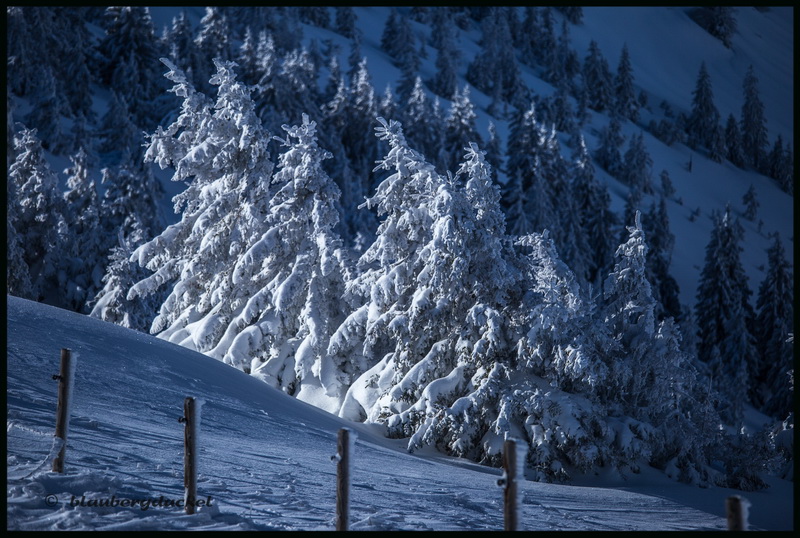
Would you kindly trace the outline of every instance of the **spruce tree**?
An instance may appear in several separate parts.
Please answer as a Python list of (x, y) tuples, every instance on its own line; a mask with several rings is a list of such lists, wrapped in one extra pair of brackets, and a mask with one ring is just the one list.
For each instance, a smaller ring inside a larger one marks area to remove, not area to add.
[(744, 216), (747, 220), (754, 221), (760, 204), (757, 199), (755, 189), (752, 182), (748, 190), (744, 195), (742, 199), (742, 202), (745, 206)]
[(793, 352), (792, 345), (789, 341), (793, 332), (794, 317), (793, 308), (793, 276), (791, 266), (785, 257), (785, 251), (780, 236), (776, 233), (773, 239), (773, 243), (768, 250), (768, 261), (767, 272), (759, 287), (756, 305), (757, 314), (755, 327), (756, 345), (759, 360), (753, 385), (753, 400), (766, 413), (776, 418), (784, 418), (791, 413), (793, 400)]
[(737, 122), (733, 114), (729, 114), (726, 124), (725, 131), (725, 145), (727, 150), (726, 157), (731, 163), (740, 168), (744, 167), (746, 162), (743, 151), (741, 133)]
[(23, 129), (15, 139), (15, 161), (10, 165), (8, 177), (15, 189), (18, 217), (14, 225), (18, 235), (23, 259), (28, 267), (33, 299), (62, 307), (60, 280), (65, 280), (66, 275), (59, 275), (60, 266), (59, 257), (68, 233), (67, 224), (63, 215), (64, 209), (63, 200), (57, 186), (57, 178), (44, 156), (44, 151), (35, 130)]
[(742, 231), (738, 223), (731, 219), (729, 208), (722, 217), (715, 216), (711, 238), (706, 248), (705, 262), (697, 292), (697, 301), (695, 309), (698, 331), (698, 358), (711, 368), (712, 387), (722, 395), (719, 405), (719, 412), (727, 423), (737, 425), (743, 418), (743, 405), (748, 399), (748, 382), (752, 377), (757, 354), (749, 327), (753, 326), (754, 315), (749, 300), (751, 293), (740, 259)]
[(710, 77), (703, 61), (699, 72), (696, 87), (693, 94), (692, 110), (686, 124), (686, 130), (689, 145), (694, 148), (704, 147), (709, 150), (709, 157), (719, 162), (724, 155), (719, 113), (715, 105)]
[(746, 73), (743, 84), (744, 102), (742, 108), (740, 120), (740, 128), (742, 136), (742, 149), (748, 164), (760, 172), (765, 172), (765, 159), (768, 146), (768, 140), (766, 124), (766, 119), (764, 115), (764, 106), (760, 98), (758, 86), (758, 80), (751, 65)]
[(596, 41), (592, 40), (589, 45), (588, 56), (584, 59), (583, 68), (583, 79), (584, 85), (587, 91), (588, 106), (597, 111), (602, 112), (610, 109), (614, 100), (613, 97), (614, 93), (612, 85), (612, 77), (606, 59), (604, 58)]
[(651, 178), (651, 171), (653, 162), (645, 145), (644, 140), (644, 136), (641, 131), (637, 136), (633, 136), (630, 140), (628, 149), (625, 154), (619, 178), (623, 183), (641, 190), (645, 194), (653, 194), (653, 189)]
[(616, 76), (614, 80), (615, 94), (614, 109), (619, 116), (626, 118), (635, 123), (638, 119), (640, 105), (635, 93), (634, 86), (633, 68), (629, 56), (627, 45), (625, 43), (622, 50), (617, 70)]
[(594, 156), (600, 166), (612, 176), (619, 178), (624, 171), (622, 157), (620, 153), (620, 148), (624, 142), (624, 137), (621, 133), (621, 126), (618, 118), (612, 115), (607, 125), (602, 128), (599, 137), (599, 146), (595, 152)]

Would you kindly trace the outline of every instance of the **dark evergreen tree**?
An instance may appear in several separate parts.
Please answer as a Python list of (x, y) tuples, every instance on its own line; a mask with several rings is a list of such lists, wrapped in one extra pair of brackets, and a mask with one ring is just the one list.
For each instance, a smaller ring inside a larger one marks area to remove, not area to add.
[(129, 104), (135, 122), (143, 127), (149, 127), (159, 120), (156, 99), (164, 88), (160, 71), (161, 66), (158, 60), (163, 54), (159, 49), (154, 27), (148, 7), (107, 7), (104, 17), (105, 35), (98, 45), (98, 49), (103, 59), (99, 72), (102, 81), (122, 97)]
[(352, 39), (357, 31), (355, 24), (358, 17), (352, 7), (346, 6), (335, 6), (335, 27), (337, 32), (345, 38)]
[(785, 252), (780, 236), (776, 233), (773, 239), (773, 243), (768, 250), (768, 265), (766, 274), (759, 287), (756, 305), (757, 315), (755, 329), (758, 360), (757, 374), (755, 378), (753, 400), (767, 413), (776, 418), (787, 417), (793, 411), (793, 345), (789, 341), (794, 331), (793, 296), (793, 276), (791, 266), (785, 258)]
[(613, 238), (612, 230), (616, 225), (616, 218), (610, 207), (611, 200), (606, 185), (597, 181), (593, 164), (581, 133), (575, 148), (572, 159), (572, 190), (578, 217), (591, 252), (587, 269), (587, 280), (599, 289), (602, 281), (610, 270), (616, 245)]
[(624, 137), (621, 133), (621, 126), (618, 118), (612, 115), (607, 125), (602, 128), (599, 137), (599, 146), (595, 152), (594, 156), (600, 166), (610, 174), (615, 177), (620, 177), (623, 171), (623, 163), (620, 149), (624, 142)]
[(747, 220), (754, 221), (756, 216), (759, 205), (760, 205), (757, 199), (755, 189), (752, 182), (747, 192), (743, 195), (742, 202), (745, 206), (744, 216)]
[(35, 130), (23, 129), (15, 139), (15, 150), (16, 158), (9, 169), (8, 179), (14, 186), (17, 203), (17, 219), (14, 226), (19, 238), (19, 244), (22, 249), (22, 257), (29, 270), (29, 278), (32, 286), (33, 298), (58, 306), (63, 306), (61, 302), (60, 269), (59, 257), (68, 233), (66, 222), (63, 215), (63, 201), (57, 185), (57, 178), (44, 156), (44, 151)]
[(759, 95), (758, 80), (751, 65), (748, 70), (743, 83), (744, 103), (742, 109), (740, 121), (740, 128), (742, 135), (742, 148), (747, 162), (760, 172), (765, 172), (765, 159), (768, 146), (768, 140), (764, 107)]
[(668, 199), (672, 197), (676, 192), (676, 191), (670, 177), (668, 170), (664, 169), (660, 172), (660, 177), (662, 192), (663, 196)]
[(444, 35), (441, 39), (440, 46), (437, 51), (436, 68), (436, 74), (430, 85), (432, 91), (443, 98), (450, 99), (457, 90), (457, 65), (458, 55), (452, 39), (450, 31), (445, 31)]
[(184, 9), (177, 16), (173, 18), (171, 28), (167, 31), (166, 40), (166, 47), (169, 59), (186, 73), (190, 80), (195, 81), (193, 66), (198, 65), (197, 50), (194, 42), (191, 24)]
[(715, 215), (711, 238), (706, 248), (706, 256), (697, 292), (697, 303), (695, 309), (698, 331), (698, 358), (709, 365), (711, 372), (712, 387), (721, 395), (718, 405), (719, 412), (727, 423), (738, 426), (743, 418), (743, 404), (747, 402), (749, 389), (748, 382), (752, 376), (757, 355), (750, 329), (753, 325), (754, 314), (749, 299), (751, 293), (740, 259), (742, 231), (738, 223), (733, 221), (728, 208), (722, 217)]
[(720, 125), (720, 115), (715, 105), (710, 77), (703, 61), (699, 72), (696, 87), (693, 93), (692, 110), (686, 124), (686, 130), (689, 145), (694, 148), (704, 147), (709, 150), (709, 157), (719, 162), (724, 155), (724, 145)]
[(768, 175), (776, 180), (781, 189), (788, 193), (792, 193), (791, 184), (793, 181), (793, 176), (791, 150), (791, 145), (787, 145), (787, 149), (785, 151), (781, 135), (778, 135), (772, 149), (767, 157), (767, 162), (764, 167), (768, 170)]
[(612, 76), (608, 64), (601, 51), (596, 41), (592, 40), (589, 45), (588, 54), (584, 61), (582, 75), (583, 73), (583, 81), (587, 92), (588, 106), (600, 112), (605, 111), (610, 109), (614, 100), (614, 90), (612, 84)]
[(633, 71), (628, 51), (627, 44), (625, 44), (622, 49), (620, 58), (614, 83), (615, 92), (614, 109), (617, 115), (626, 118), (635, 123), (639, 117), (639, 112), (640, 104), (635, 93)]
[(213, 93), (213, 87), (209, 81), (215, 70), (213, 63), (215, 59), (226, 61), (232, 59), (232, 51), (230, 45), (230, 28), (226, 16), (218, 7), (208, 6), (205, 9), (205, 14), (201, 20), (197, 35), (194, 40), (197, 53), (195, 57), (195, 63), (192, 67), (197, 90), (205, 94)]
[(579, 6), (558, 6), (554, 7), (564, 15), (566, 20), (573, 24), (578, 25), (582, 24), (583, 12), (583, 8)]
[(306, 5), (302, 5), (297, 8), (299, 13), (299, 21), (322, 28), (329, 28), (331, 23), (330, 19), (330, 15), (328, 11), (328, 7), (322, 6)]
[(741, 133), (737, 122), (733, 114), (729, 114), (726, 124), (725, 131), (725, 145), (727, 150), (726, 157), (731, 163), (740, 168), (744, 167), (746, 162), (743, 151)]
[(62, 154), (69, 149), (71, 144), (68, 135), (61, 130), (62, 116), (68, 113), (68, 104), (61, 94), (57, 92), (56, 82), (49, 67), (45, 65), (35, 94), (30, 97), (33, 106), (24, 123), (37, 131), (37, 135), (43, 147), (53, 153)]
[(19, 223), (19, 206), (16, 194), (16, 184), (12, 181), (7, 181), (7, 226), (6, 230), (7, 244), (7, 257), (6, 288), (8, 294), (28, 299), (35, 299), (33, 288), (31, 281), (29, 267), (24, 258), (24, 249), (21, 236), (17, 231), (16, 227)]
[(662, 194), (659, 198), (658, 205), (654, 202), (651, 206), (649, 212), (643, 216), (643, 226), (648, 238), (650, 249), (647, 259), (647, 273), (653, 289), (653, 295), (657, 302), (656, 315), (659, 320), (670, 317), (677, 321), (681, 321), (682, 310), (679, 297), (679, 287), (676, 280), (670, 273), (670, 267), (675, 240), (675, 236), (670, 230), (665, 198)]
[(641, 190), (643, 194), (651, 194), (654, 192), (651, 180), (651, 173), (653, 162), (645, 145), (644, 140), (644, 136), (641, 131), (637, 136), (633, 136), (630, 140), (628, 149), (624, 156), (624, 161), (618, 178), (627, 185)]
[(721, 41), (725, 47), (732, 48), (732, 37), (737, 28), (736, 15), (736, 8), (729, 6), (708, 6), (694, 9), (690, 14), (691, 18), (707, 31), (713, 36)]
[(488, 127), (489, 136), (486, 145), (486, 152), (485, 159), (491, 168), (491, 175), (492, 179), (496, 184), (498, 181), (498, 172), (503, 171), (503, 151), (501, 146), (502, 142), (498, 134), (494, 123), (490, 120)]

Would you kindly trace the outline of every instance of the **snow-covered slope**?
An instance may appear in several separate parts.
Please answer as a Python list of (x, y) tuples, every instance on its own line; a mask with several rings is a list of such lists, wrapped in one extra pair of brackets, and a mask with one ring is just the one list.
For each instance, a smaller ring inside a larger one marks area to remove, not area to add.
[[(502, 530), (502, 489), (495, 485), (501, 471), (429, 453), (411, 455), (362, 424), (349, 423), (285, 395), (244, 374), (217, 361), (167, 342), (81, 315), (9, 296), (7, 331), (7, 523), (9, 530), (322, 530), (334, 527), (336, 466), (332, 461), (338, 429), (348, 426), (359, 435), (352, 458), (351, 528), (365, 530)], [(702, 489), (666, 481), (660, 473), (646, 471), (622, 483), (598, 476), (590, 485), (570, 486), (529, 482), (520, 483), (521, 527), (527, 530), (724, 530), (724, 498), (737, 492), (718, 488)], [(183, 499), (183, 426), (177, 422), (186, 396), (204, 398), (200, 439), (198, 497), (212, 499), (211, 507), (189, 517), (178, 508), (70, 506), (72, 499), (100, 502), (105, 499)], [(59, 352), (65, 346), (78, 357), (64, 475), (51, 473), (47, 455), (52, 448), (57, 386), (50, 376), (58, 372)], [(752, 504), (749, 521), (752, 529), (785, 530), (792, 529), (793, 500), (791, 484), (774, 480), (768, 490), (744, 495)]]

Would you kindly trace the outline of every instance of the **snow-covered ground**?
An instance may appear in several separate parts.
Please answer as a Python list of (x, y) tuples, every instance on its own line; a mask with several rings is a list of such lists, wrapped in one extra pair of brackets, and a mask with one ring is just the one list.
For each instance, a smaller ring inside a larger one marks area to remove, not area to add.
[[(501, 530), (503, 526), (503, 490), (496, 485), (502, 471), (430, 452), (407, 454), (402, 443), (386, 439), (373, 427), (347, 422), (288, 396), (216, 360), (150, 336), (67, 311), (9, 296), (7, 330), (7, 524), (9, 530), (333, 530), (336, 501), (336, 464), (330, 459), (336, 452), (338, 429), (348, 427), (358, 434), (352, 457), (350, 528), (362, 530)], [(791, 530), (793, 526), (793, 484), (769, 478), (769, 490), (745, 493), (719, 488), (703, 489), (672, 482), (655, 470), (647, 470), (627, 479), (598, 476), (577, 486), (520, 482), (520, 528), (526, 530), (725, 530), (725, 498), (738, 493), (750, 501), (749, 522), (752, 530)], [(187, 395), (205, 399), (200, 430), (198, 498), (211, 498), (211, 508), (186, 516), (180, 508), (89, 506), (112, 499), (183, 499), (183, 425), (178, 422)], [(57, 374), (61, 347), (71, 349), (77, 361), (64, 475), (50, 472), (57, 393)]]

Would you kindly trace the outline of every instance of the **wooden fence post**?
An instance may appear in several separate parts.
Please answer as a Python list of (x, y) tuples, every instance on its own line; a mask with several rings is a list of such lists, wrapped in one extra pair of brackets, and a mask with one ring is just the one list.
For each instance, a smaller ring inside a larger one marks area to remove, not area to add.
[(72, 374), (71, 353), (69, 349), (62, 348), (60, 358), (60, 369), (59, 374), (53, 375), (53, 379), (59, 381), (55, 432), (54, 436), (62, 441), (61, 447), (53, 461), (52, 472), (63, 473), (69, 420), (69, 410), (71, 391)]
[(195, 412), (196, 410), (196, 403), (194, 397), (187, 397), (184, 401), (184, 416), (178, 420), (185, 424), (184, 435), (184, 445), (185, 449), (184, 460), (184, 484), (185, 488), (184, 505), (186, 515), (195, 513), (196, 492), (197, 476), (196, 472), (197, 440), (197, 428)]
[(729, 531), (746, 531), (748, 526), (747, 521), (747, 508), (750, 502), (737, 495), (727, 497), (726, 502), (727, 525)]
[(505, 479), (503, 485), (505, 486), (504, 495), (504, 531), (516, 531), (518, 527), (516, 474), (517, 470), (517, 456), (516, 441), (512, 439), (508, 439), (504, 442), (503, 455), (503, 464), (505, 472)]
[(349, 497), (350, 475), (349, 465), (350, 453), (350, 430), (347, 428), (341, 428), (338, 435), (337, 490), (336, 519), (336, 531), (347, 531), (349, 518)]

